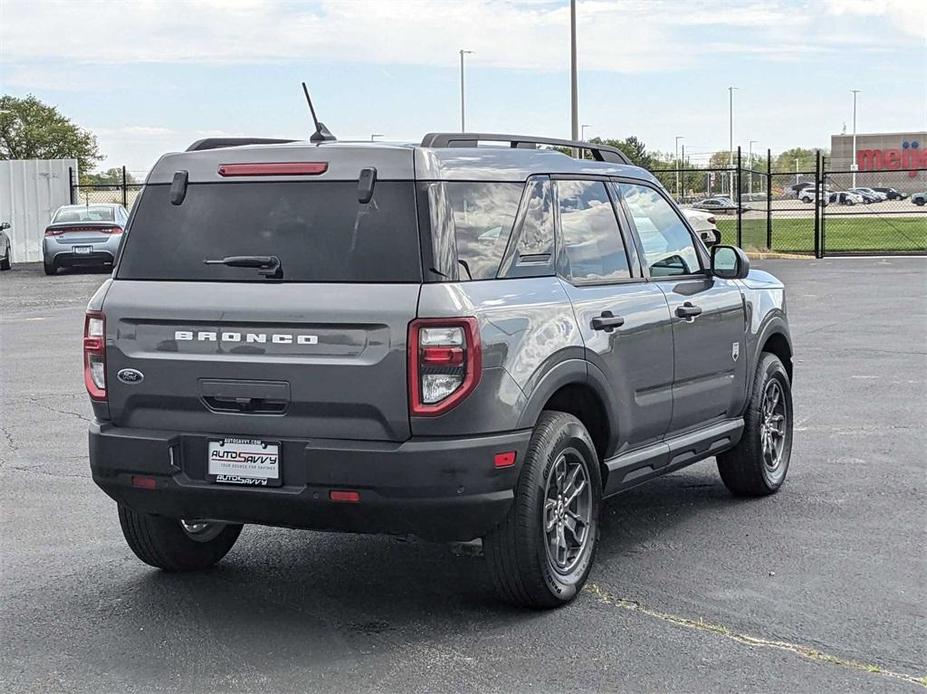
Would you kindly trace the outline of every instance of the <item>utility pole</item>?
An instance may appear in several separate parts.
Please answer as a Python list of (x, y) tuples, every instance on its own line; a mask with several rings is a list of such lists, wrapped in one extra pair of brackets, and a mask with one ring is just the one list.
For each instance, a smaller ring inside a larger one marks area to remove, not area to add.
[(734, 162), (733, 139), (733, 91), (739, 88), (733, 86), (729, 86), (729, 166), (731, 170), (730, 173), (730, 186), (729, 191), (732, 198), (733, 198), (734, 175), (733, 168)]
[(681, 166), (679, 160), (679, 141), (685, 137), (683, 136), (675, 136), (675, 154), (674, 167), (676, 170), (676, 191), (677, 201), (680, 197), (680, 170)]
[[(578, 99), (577, 72), (576, 20), (576, 0), (570, 0), (570, 19), (571, 53), (571, 139), (575, 142), (579, 136)], [(573, 157), (577, 156), (576, 150), (574, 150)]]
[(857, 184), (856, 177), (856, 173), (858, 169), (857, 156), (857, 95), (862, 90), (851, 90), (853, 97), (853, 124), (852, 147), (850, 170), (852, 171), (852, 187), (855, 188)]
[(461, 132), (466, 132), (465, 121), (465, 88), (464, 65), (464, 56), (467, 54), (471, 54), (474, 52), (470, 50), (459, 49), (460, 67), (460, 95), (461, 117)]
[[(685, 149), (685, 144), (682, 144), (681, 149), (681, 157), (682, 165), (683, 169), (687, 169)], [(685, 198), (686, 193), (685, 178), (683, 175), (682, 184), (682, 197)]]
[(799, 182), (799, 163), (800, 159), (796, 157), (795, 162), (795, 180), (796, 186)]
[(752, 158), (752, 147), (754, 143), (759, 142), (755, 140), (750, 140), (748, 146), (748, 169), (751, 171), (748, 174), (748, 193), (752, 196), (752, 167), (753, 163)]

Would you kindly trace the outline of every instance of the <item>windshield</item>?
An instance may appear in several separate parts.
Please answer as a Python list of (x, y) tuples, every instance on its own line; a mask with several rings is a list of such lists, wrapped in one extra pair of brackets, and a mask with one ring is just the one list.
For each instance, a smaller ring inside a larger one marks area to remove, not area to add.
[(267, 182), (191, 184), (181, 205), (170, 204), (170, 185), (150, 185), (144, 190), (129, 229), (117, 273), (118, 279), (204, 281), (269, 281), (257, 267), (203, 262), (238, 256), (275, 256), (279, 261), (284, 282), (421, 282), (421, 266), (413, 184), (409, 182), (379, 181), (369, 204), (359, 204), (356, 181), (316, 183), (296, 182)]
[(74, 206), (59, 209), (51, 223), (102, 222), (110, 222), (114, 221), (114, 208), (107, 206)]

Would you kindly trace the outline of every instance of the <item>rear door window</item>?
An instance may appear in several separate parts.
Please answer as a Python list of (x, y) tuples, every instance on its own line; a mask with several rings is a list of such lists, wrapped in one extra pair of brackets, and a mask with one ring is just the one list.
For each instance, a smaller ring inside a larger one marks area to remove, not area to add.
[(559, 263), (561, 273), (575, 284), (605, 283), (630, 278), (630, 267), (614, 209), (603, 182), (594, 180), (556, 180), (561, 233), (561, 247)]
[(284, 282), (421, 282), (421, 265), (413, 182), (379, 181), (369, 204), (360, 204), (357, 199), (357, 182), (266, 182), (190, 184), (182, 205), (171, 205), (169, 185), (148, 185), (140, 195), (116, 276), (120, 279), (202, 281), (268, 281), (257, 269), (204, 263), (205, 259), (220, 259), (231, 256), (277, 256), (280, 260)]
[(499, 275), (508, 278), (550, 276), (555, 274), (554, 265), (554, 246), (555, 240), (553, 198), (551, 181), (546, 177), (536, 177), (529, 180), (523, 195), (522, 206), (504, 265)]

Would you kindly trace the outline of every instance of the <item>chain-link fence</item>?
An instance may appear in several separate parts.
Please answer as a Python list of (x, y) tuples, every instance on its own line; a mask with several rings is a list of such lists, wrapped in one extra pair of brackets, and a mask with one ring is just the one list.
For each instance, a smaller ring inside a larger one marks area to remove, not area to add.
[[(770, 152), (763, 161), (766, 170), (748, 169), (738, 149), (733, 166), (700, 168), (691, 166), (653, 170), (654, 174), (681, 207), (699, 211), (702, 223), (714, 224), (720, 233), (722, 243), (736, 245), (748, 250), (766, 250), (794, 254), (887, 254), (892, 253), (927, 254), (927, 169), (860, 171), (827, 171), (825, 161), (818, 152), (814, 170), (772, 172)], [(71, 203), (117, 203), (131, 209), (143, 186), (123, 169), (121, 183), (79, 184), (72, 174)]]
[(823, 254), (927, 253), (927, 169), (905, 170), (847, 171), (831, 171), (823, 173), (822, 184), (826, 196), (821, 221), (821, 249)]

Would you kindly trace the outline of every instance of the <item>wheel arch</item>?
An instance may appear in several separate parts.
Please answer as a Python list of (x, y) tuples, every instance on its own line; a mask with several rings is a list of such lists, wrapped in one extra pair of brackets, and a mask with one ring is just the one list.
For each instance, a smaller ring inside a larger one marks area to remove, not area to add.
[(575, 416), (584, 424), (594, 443), (604, 477), (608, 473), (603, 463), (614, 451), (617, 441), (617, 427), (613, 424), (616, 420), (613, 406), (608, 396), (609, 390), (605, 376), (598, 368), (584, 360), (570, 359), (557, 364), (540, 380), (530, 396), (519, 423), (522, 428), (533, 428), (544, 410), (553, 410), (566, 412)]

